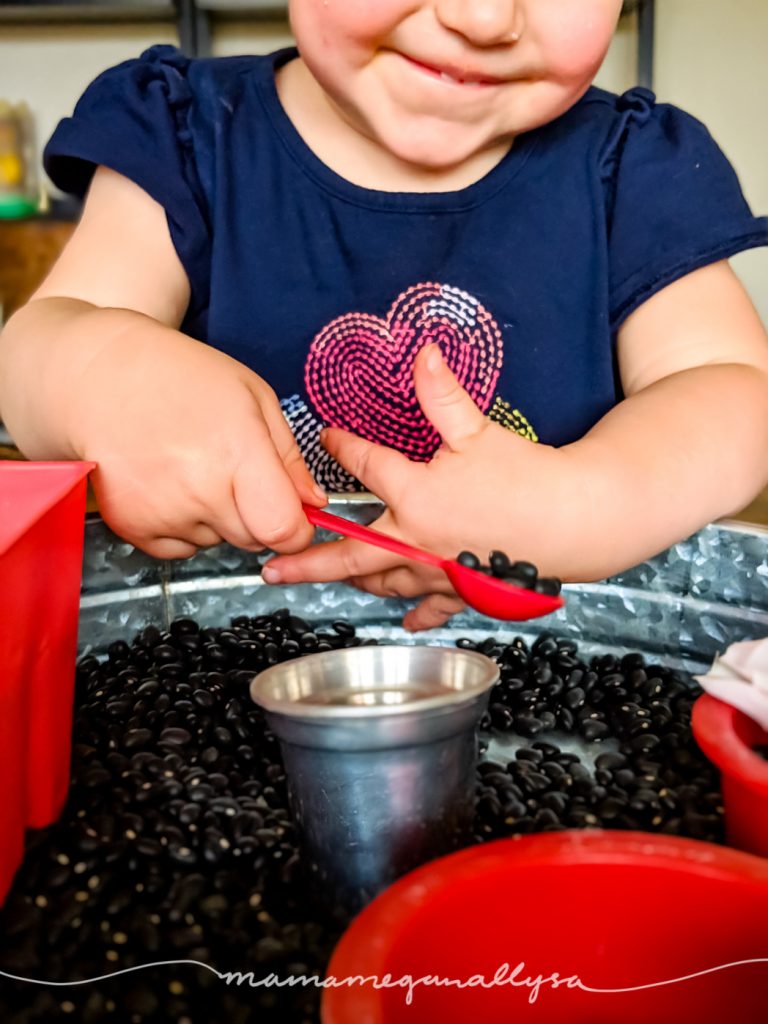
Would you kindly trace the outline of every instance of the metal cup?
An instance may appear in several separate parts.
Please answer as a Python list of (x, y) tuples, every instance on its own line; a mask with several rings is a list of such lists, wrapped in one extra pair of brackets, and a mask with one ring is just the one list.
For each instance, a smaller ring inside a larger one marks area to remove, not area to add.
[(306, 862), (323, 905), (339, 919), (347, 919), (395, 879), (421, 863), (464, 845), (471, 835), (477, 751), (475, 730), (500, 671), (494, 661), (476, 652), (440, 647), (412, 646), (367, 646), (310, 655), (277, 665), (259, 674), (251, 684), (251, 698), (264, 709), (271, 728), (280, 740), (293, 812), (302, 833)]

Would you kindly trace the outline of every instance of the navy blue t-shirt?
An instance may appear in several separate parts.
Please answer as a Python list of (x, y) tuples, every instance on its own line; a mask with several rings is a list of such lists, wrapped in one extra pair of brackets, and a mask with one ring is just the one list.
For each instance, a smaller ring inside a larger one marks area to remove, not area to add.
[(448, 193), (389, 193), (357, 187), (328, 168), (307, 147), (280, 105), (273, 70), (296, 54), (293, 49), (262, 57), (189, 59), (171, 47), (159, 46), (102, 74), (84, 93), (72, 117), (61, 121), (45, 151), (45, 169), (62, 189), (83, 195), (96, 165), (103, 164), (132, 179), (165, 208), (174, 244), (190, 279), (192, 297), (182, 329), (247, 364), (274, 388), (311, 469), (322, 486), (341, 491), (355, 484), (319, 446), (319, 430), (326, 424), (341, 426), (421, 460), (430, 459), (440, 440), (418, 407), (412, 381), (413, 359), (422, 345), (434, 340), (480, 408), (494, 420), (533, 439), (557, 446), (577, 440), (622, 397), (615, 356), (615, 334), (625, 318), (655, 292), (688, 272), (768, 240), (768, 219), (752, 217), (734, 171), (702, 124), (639, 87), (619, 96), (594, 88), (557, 121), (519, 136), (503, 160), (477, 183)]

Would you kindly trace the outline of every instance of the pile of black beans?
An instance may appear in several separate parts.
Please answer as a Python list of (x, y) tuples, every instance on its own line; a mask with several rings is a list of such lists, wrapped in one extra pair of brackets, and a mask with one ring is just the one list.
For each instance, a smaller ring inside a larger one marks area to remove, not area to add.
[(461, 565), (527, 589), (550, 596), (558, 596), (562, 586), (561, 580), (556, 577), (539, 577), (537, 566), (530, 562), (518, 560), (514, 561), (504, 552), (496, 550), (490, 552), (488, 563), (484, 565), (475, 553), (466, 550), (459, 553), (456, 560)]
[[(106, 660), (87, 655), (78, 666), (71, 795), (59, 822), (29, 836), (26, 856), (0, 914), (0, 972), (52, 981), (90, 979), (157, 961), (193, 960), (221, 971), (253, 971), (256, 977), (321, 976), (339, 934), (338, 926), (320, 918), (304, 879), (278, 745), (247, 692), (254, 673), (268, 666), (308, 652), (368, 644), (345, 621), (317, 628), (283, 610), (268, 616), (235, 618), (228, 629), (202, 629), (190, 619), (175, 620), (167, 633), (149, 625), (130, 642), (112, 643)], [(634, 654), (580, 659), (575, 643), (543, 634), (534, 643), (458, 640), (458, 646), (478, 649), (499, 662), (502, 677), (492, 693), (480, 747), (510, 749), (509, 761), (483, 759), (479, 766), (475, 840), (575, 827), (638, 828), (722, 841), (722, 817), (718, 777), (690, 737), (690, 710), (698, 691), (688, 678)], [(0, 1020), (13, 1024), (56, 1021), (185, 1024), (208, 1022), (308, 1022), (318, 1020), (320, 989), (229, 986), (202, 965), (156, 966), (83, 986), (54, 988), (0, 978)], [(560, 750), (574, 735), (585, 742), (589, 757)]]
[[(577, 827), (597, 827), (661, 832), (715, 842), (724, 841), (719, 773), (702, 754), (690, 730), (691, 708), (702, 690), (687, 676), (631, 652), (620, 658), (610, 654), (581, 659), (575, 642), (544, 633), (529, 647), (520, 637), (505, 646), (490, 638), (478, 644), (459, 639), (458, 646), (478, 650), (498, 661), (502, 673), (490, 696), (488, 712), (480, 726), (497, 741), (507, 735), (525, 739), (506, 763), (486, 758), (479, 766), (476, 839)], [(572, 746), (577, 737), (588, 757), (560, 747)]]

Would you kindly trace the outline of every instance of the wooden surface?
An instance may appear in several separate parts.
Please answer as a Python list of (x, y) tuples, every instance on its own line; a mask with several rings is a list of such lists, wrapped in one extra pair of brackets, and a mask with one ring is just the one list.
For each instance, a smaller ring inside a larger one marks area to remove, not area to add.
[(765, 488), (749, 506), (736, 516), (732, 518), (749, 523), (762, 525), (768, 527), (768, 488)]
[(46, 275), (74, 230), (74, 222), (31, 218), (17, 221), (0, 221), (0, 309), (5, 320), (30, 297)]

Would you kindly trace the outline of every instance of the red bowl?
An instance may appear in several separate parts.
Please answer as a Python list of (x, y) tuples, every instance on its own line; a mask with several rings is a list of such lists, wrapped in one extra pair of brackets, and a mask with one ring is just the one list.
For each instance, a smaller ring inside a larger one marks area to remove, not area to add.
[(692, 731), (704, 754), (720, 769), (728, 842), (741, 849), (768, 857), (768, 762), (753, 750), (759, 745), (768, 745), (768, 733), (741, 711), (705, 693), (695, 702), (692, 713)]
[[(722, 1024), (723, 1019), (744, 1024), (766, 1020), (768, 1009), (768, 861), (703, 842), (649, 834), (577, 830), (495, 841), (436, 860), (405, 876), (374, 900), (351, 924), (334, 951), (326, 977), (321, 1016), (323, 1024), (509, 1024), (528, 1021), (550, 1024), (682, 1024)], [(454, 984), (424, 983), (428, 975)]]

